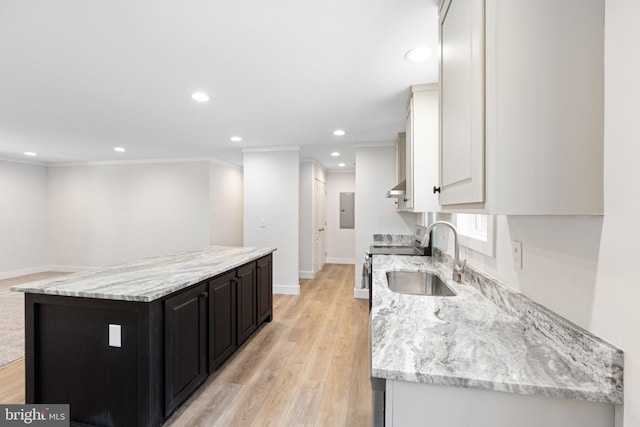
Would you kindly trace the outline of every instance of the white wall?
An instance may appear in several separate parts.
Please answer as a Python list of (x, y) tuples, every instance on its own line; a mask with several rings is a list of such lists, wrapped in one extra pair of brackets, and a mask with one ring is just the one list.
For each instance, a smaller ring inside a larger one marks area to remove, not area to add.
[[(497, 221), (497, 253), (494, 259), (466, 251), (462, 254), (470, 263), (620, 348), (625, 352), (624, 381), (625, 390), (624, 427), (640, 427), (640, 341), (637, 330), (640, 320), (640, 285), (638, 265), (640, 258), (640, 229), (638, 225), (640, 208), (640, 171), (638, 164), (640, 157), (640, 119), (640, 49), (636, 48), (640, 40), (640, 3), (621, 0), (606, 0), (605, 57), (605, 134), (604, 155), (605, 215), (601, 217), (513, 217), (498, 216)], [(523, 241), (523, 271), (513, 270), (509, 252), (511, 240)], [(438, 246), (443, 245), (438, 237)]]
[[(379, 233), (400, 234), (413, 234), (415, 230), (417, 215), (412, 213), (400, 213), (396, 211), (395, 199), (386, 197), (385, 193), (396, 185), (395, 158), (395, 150), (393, 144), (383, 146), (360, 146), (356, 148), (355, 195), (355, 217), (356, 231), (355, 252), (356, 262), (359, 266), (364, 259), (364, 255), (373, 241), (373, 234)], [(356, 273), (355, 282), (355, 297), (368, 298), (368, 292), (359, 292), (361, 277)]]
[(50, 264), (84, 267), (102, 266), (129, 261), (135, 259), (185, 250), (195, 250), (209, 245), (209, 162), (181, 163), (98, 165), (51, 167), (49, 171), (48, 215), (49, 257)]
[(235, 246), (242, 246), (243, 242), (243, 173), (241, 169), (211, 162), (210, 167), (209, 193), (210, 203), (209, 207), (210, 217), (210, 232), (209, 245)]
[(47, 168), (43, 166), (0, 161), (0, 278), (11, 277), (41, 271), (36, 268), (47, 263), (47, 235), (46, 231), (47, 205)]
[(640, 284), (637, 264), (640, 259), (640, 228), (638, 224), (640, 201), (638, 186), (640, 179), (638, 164), (640, 157), (640, 146), (638, 139), (640, 132), (640, 51), (637, 47), (640, 42), (640, 1), (607, 0), (605, 14), (605, 186), (605, 215), (600, 247), (600, 253), (591, 322), (593, 331), (625, 350), (625, 400), (624, 423), (626, 427), (640, 426), (640, 342), (636, 328), (640, 323)]
[(252, 247), (275, 247), (273, 272), (274, 280), (274, 292), (279, 293), (299, 294), (298, 274), (299, 262), (299, 180), (300, 176), (299, 153), (297, 149), (283, 149), (283, 151), (244, 151), (244, 245)]
[[(355, 249), (355, 229), (341, 229), (339, 221), (340, 215), (340, 205), (339, 201), (341, 192), (355, 192), (355, 172), (327, 172), (327, 262), (332, 263), (341, 263), (352, 264), (356, 262)], [(357, 262), (361, 262), (361, 258), (357, 258)]]

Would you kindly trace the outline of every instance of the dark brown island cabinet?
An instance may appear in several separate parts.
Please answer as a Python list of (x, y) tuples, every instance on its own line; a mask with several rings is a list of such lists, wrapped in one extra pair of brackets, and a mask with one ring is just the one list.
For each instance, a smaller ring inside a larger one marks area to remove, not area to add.
[[(151, 302), (140, 302), (26, 293), (26, 403), (70, 403), (71, 424), (81, 426), (159, 426), (264, 323), (272, 321), (272, 255), (270, 254)], [(102, 345), (110, 339), (105, 324), (118, 325), (121, 332), (120, 348)]]

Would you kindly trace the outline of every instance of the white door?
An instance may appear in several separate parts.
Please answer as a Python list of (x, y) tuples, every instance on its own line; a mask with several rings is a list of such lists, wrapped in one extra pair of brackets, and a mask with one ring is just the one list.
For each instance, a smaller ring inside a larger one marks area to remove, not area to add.
[(326, 261), (326, 184), (316, 179), (314, 183), (313, 203), (314, 207), (314, 253), (313, 257), (314, 261), (314, 274), (321, 270)]

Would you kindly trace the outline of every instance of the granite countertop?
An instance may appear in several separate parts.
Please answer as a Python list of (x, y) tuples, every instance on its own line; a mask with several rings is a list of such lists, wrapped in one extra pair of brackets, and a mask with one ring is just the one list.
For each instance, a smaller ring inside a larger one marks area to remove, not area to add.
[[(530, 301), (524, 310), (540, 324), (527, 324), (513, 312), (503, 309), (472, 284), (452, 282), (449, 268), (429, 257), (379, 255), (373, 259), (373, 296), (371, 316), (372, 376), (379, 378), (455, 386), (524, 394), (533, 394), (559, 398), (568, 398), (619, 404), (623, 404), (622, 375), (622, 352), (616, 348), (572, 324), (549, 310)], [(385, 271), (393, 270), (434, 271), (458, 294), (452, 297), (417, 296), (397, 293), (388, 289)], [(497, 298), (521, 310), (523, 306), (516, 306), (513, 297), (502, 294)], [(495, 294), (502, 291), (490, 290)], [(540, 310), (542, 314), (532, 312)]]
[(13, 286), (10, 290), (19, 292), (89, 298), (149, 302), (155, 300), (274, 252), (277, 248), (263, 248), (212, 246), (201, 250), (182, 252), (164, 256), (159, 256), (74, 274)]

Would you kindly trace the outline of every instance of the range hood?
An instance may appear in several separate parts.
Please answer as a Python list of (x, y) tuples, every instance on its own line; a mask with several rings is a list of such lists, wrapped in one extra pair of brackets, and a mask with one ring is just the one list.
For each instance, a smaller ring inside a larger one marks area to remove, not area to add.
[(406, 193), (406, 180), (404, 180), (398, 184), (386, 193), (386, 197), (388, 198), (399, 197), (404, 197)]

